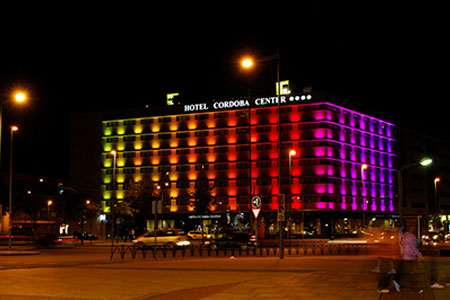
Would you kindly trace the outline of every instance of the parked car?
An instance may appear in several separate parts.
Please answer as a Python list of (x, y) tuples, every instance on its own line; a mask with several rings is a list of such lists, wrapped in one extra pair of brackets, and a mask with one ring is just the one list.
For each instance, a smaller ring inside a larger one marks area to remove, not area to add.
[(203, 234), (203, 239), (211, 239), (212, 236), (211, 235), (201, 231), (197, 230), (192, 230), (188, 232), (187, 236), (192, 239), (197, 240), (201, 240)]
[(243, 249), (244, 250), (249, 248), (253, 248), (257, 246), (256, 236), (250, 233), (242, 232), (233, 232), (224, 234), (221, 238), (211, 241), (211, 248), (214, 249), (237, 248)]
[(81, 240), (96, 240), (98, 239), (97, 235), (91, 233), (85, 232), (81, 233), (74, 233), (74, 237)]
[(138, 237), (134, 240), (132, 242), (137, 245), (142, 247), (151, 246), (155, 245), (155, 233), (156, 235), (156, 246), (187, 246), (191, 244), (184, 230), (178, 229), (155, 229), (157, 230), (150, 231)]

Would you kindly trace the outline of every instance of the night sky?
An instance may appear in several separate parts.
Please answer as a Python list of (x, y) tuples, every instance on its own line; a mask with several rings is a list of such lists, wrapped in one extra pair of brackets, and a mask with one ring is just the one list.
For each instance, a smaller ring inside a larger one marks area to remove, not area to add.
[[(21, 22), (6, 22), (2, 28), (0, 82), (3, 98), (14, 86), (23, 86), (28, 90), (31, 100), (23, 110), (5, 106), (3, 129), (14, 121), (22, 128), (16, 136), (17, 165), (18, 171), (57, 177), (67, 176), (68, 161), (68, 120), (71, 113), (107, 110), (147, 104), (154, 106), (164, 102), (166, 93), (179, 92), (189, 101), (206, 100), (273, 93), (276, 71), (275, 63), (265, 63), (249, 75), (238, 68), (238, 61), (245, 53), (260, 57), (274, 55), (279, 48), (281, 79), (290, 79), (292, 88), (300, 91), (306, 86), (331, 92), (373, 109), (374, 115), (396, 123), (412, 124), (430, 134), (449, 137), (446, 107), (449, 54), (443, 23), (439, 17), (440, 7), (391, 5), (384, 6), (339, 4), (329, 5), (322, 1), (304, 1), (294, 7), (286, 2), (279, 6), (274, 4), (255, 7), (231, 6), (214, 8), (206, 6), (166, 7), (113, 6), (105, 7), (56, 7), (57, 12), (40, 14), (31, 9)], [(9, 146), (8, 132), (3, 131), (3, 150)]]

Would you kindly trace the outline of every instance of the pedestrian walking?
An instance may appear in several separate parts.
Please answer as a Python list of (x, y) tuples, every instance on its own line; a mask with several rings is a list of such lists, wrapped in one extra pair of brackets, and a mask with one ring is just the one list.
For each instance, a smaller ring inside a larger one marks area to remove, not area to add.
[(389, 230), (384, 230), (378, 233), (376, 241), (377, 241), (376, 254), (378, 258), (376, 267), (371, 271), (378, 274), (377, 292), (382, 293), (389, 293), (389, 287), (391, 284), (392, 279), (392, 275), (396, 273), (394, 266), (394, 260), (398, 260), (400, 258), (399, 235), (398, 230), (394, 229), (387, 229)]
[(406, 224), (400, 232), (399, 237), (399, 242), (400, 248), (401, 258), (398, 270), (394, 277), (394, 286), (397, 292), (400, 292), (401, 285), (399, 285), (404, 283), (404, 277), (409, 277), (411, 286), (411, 291), (419, 293), (423, 293), (423, 289), (425, 285), (424, 280), (420, 280), (420, 273), (418, 260), (422, 255), (417, 247), (417, 238), (413, 233), (414, 229), (414, 225), (410, 224)]

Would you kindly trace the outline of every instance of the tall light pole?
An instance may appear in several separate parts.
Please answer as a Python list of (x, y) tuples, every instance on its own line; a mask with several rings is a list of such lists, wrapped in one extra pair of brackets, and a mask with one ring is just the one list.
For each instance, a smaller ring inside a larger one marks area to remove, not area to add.
[(420, 161), (405, 165), (400, 167), (398, 173), (399, 194), (399, 210), (400, 226), (402, 226), (403, 216), (403, 177), (402, 172), (406, 169), (411, 167), (420, 165), (423, 166), (427, 166), (429, 165), (434, 161), (430, 158), (424, 158), (420, 160)]
[[(283, 234), (283, 223), (285, 220), (285, 199), (284, 194), (282, 194), (282, 175), (281, 154), (282, 156), (281, 141), (281, 93), (280, 70), (280, 60), (279, 49), (277, 49), (277, 53), (275, 55), (264, 57), (258, 60), (258, 62), (262, 62), (267, 61), (276, 60), (277, 67), (276, 71), (277, 81), (277, 85), (278, 87), (276, 93), (277, 98), (278, 118), (278, 184), (279, 188), (278, 195), (278, 213), (279, 235), (279, 255), (280, 259), (284, 259)], [(251, 58), (247, 58), (241, 61), (243, 67), (247, 69), (253, 67), (253, 61)]]
[[(1, 132), (2, 134), (2, 118), (4, 101), (3, 97), (0, 96), (0, 168), (1, 166), (1, 151), (2, 137)], [(25, 102), (27, 98), (25, 93), (23, 92), (16, 92), (12, 97), (16, 103), (21, 103)], [(10, 227), (12, 226), (11, 221), (12, 223), (11, 214), (12, 212), (11, 199), (9, 204), (10, 216)], [(11, 247), (11, 227), (9, 230), (9, 234), (8, 245), (10, 249)], [(11, 97), (6, 98), (10, 100)], [(1, 171), (0, 173), (0, 179), (1, 177)]]
[[(363, 197), (362, 214), (362, 228), (365, 228), (365, 219), (366, 201), (364, 197)], [(368, 169), (368, 165), (367, 164), (363, 164), (362, 166), (361, 164), (361, 178), (363, 189), (364, 187), (364, 171)]]
[(11, 248), (12, 238), (12, 188), (13, 160), (13, 140), (14, 132), (19, 130), (17, 126), (11, 126), (10, 131), (10, 155), (9, 176), (9, 229), (8, 246), (9, 250)]
[(287, 203), (288, 209), (288, 216), (287, 221), (288, 219), (288, 230), (289, 246), (290, 244), (290, 228), (291, 230), (290, 218), (291, 212), (290, 214), (292, 195), (292, 157), (296, 156), (297, 152), (293, 149), (289, 151), (289, 183), (288, 187), (289, 187), (287, 196), (288, 195), (287, 199), (288, 199)]
[(117, 151), (112, 149), (110, 153), (113, 155), (113, 180), (112, 178), (113, 184), (113, 189), (111, 201), (111, 246), (115, 245), (114, 244), (115, 223), (115, 214), (116, 186), (116, 169)]

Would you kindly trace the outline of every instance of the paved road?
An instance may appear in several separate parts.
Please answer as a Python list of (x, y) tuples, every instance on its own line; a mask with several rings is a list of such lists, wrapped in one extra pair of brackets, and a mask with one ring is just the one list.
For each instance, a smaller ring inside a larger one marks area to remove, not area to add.
[[(281, 260), (276, 257), (206, 257), (198, 258), (184, 257), (160, 259), (154, 261), (152, 257), (121, 260), (119, 257), (109, 261), (109, 247), (80, 247), (71, 249), (55, 249), (41, 250), (40, 255), (26, 256), (0, 256), (0, 299), (48, 299), (52, 300), (95, 299), (106, 299), (155, 300), (178, 299), (188, 300), (199, 299), (205, 300), (232, 299), (306, 299), (343, 299), (348, 300), (359, 299), (379, 299), (379, 295), (376, 291), (376, 275), (370, 272), (376, 260), (368, 256), (288, 256)], [(428, 290), (425, 294), (416, 298), (403, 298), (409, 292), (405, 288), (400, 294), (391, 292), (390, 299), (450, 299), (450, 286), (443, 290), (437, 291)], [(450, 274), (450, 259), (440, 259), (441, 273)]]

